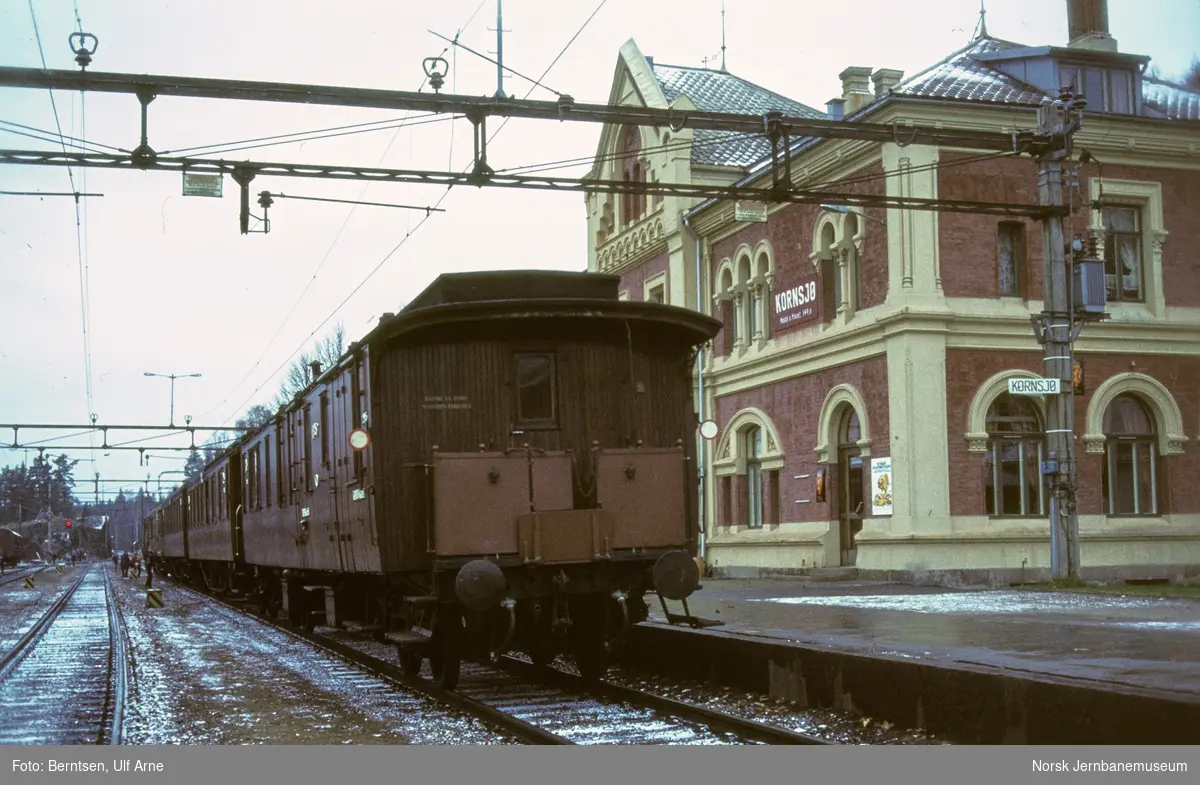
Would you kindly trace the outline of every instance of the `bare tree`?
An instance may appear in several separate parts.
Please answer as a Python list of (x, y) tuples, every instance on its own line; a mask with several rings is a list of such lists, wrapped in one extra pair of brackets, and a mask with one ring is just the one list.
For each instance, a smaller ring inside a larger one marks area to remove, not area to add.
[(312, 349), (299, 354), (289, 367), (281, 384), (280, 391), (275, 400), (275, 408), (281, 408), (288, 404), (297, 395), (309, 387), (314, 380), (311, 365), (314, 361), (319, 363), (323, 371), (337, 364), (345, 351), (345, 333), (343, 323), (338, 323), (326, 336), (315, 343)]
[(1191, 89), (1200, 91), (1200, 57), (1195, 57), (1184, 77), (1183, 83)]

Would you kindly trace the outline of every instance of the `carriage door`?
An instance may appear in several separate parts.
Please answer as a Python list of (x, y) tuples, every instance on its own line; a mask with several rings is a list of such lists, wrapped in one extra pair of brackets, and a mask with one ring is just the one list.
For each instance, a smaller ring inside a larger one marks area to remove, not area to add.
[(860, 428), (858, 414), (852, 409), (847, 409), (839, 428), (838, 468), (839, 522), (840, 533), (839, 540), (841, 566), (853, 566), (856, 562), (856, 536), (861, 531), (865, 496), (864, 491), (865, 483), (864, 460), (858, 443), (860, 439)]
[(339, 536), (342, 541), (342, 552), (343, 568), (347, 571), (354, 572), (359, 570), (358, 550), (361, 538), (360, 528), (352, 517), (349, 505), (350, 493), (347, 483), (350, 477), (350, 460), (348, 455), (351, 451), (348, 444), (349, 400), (349, 370), (344, 370), (330, 386), (333, 398), (328, 402), (331, 410), (329, 420), (329, 489), (331, 504), (338, 526)]

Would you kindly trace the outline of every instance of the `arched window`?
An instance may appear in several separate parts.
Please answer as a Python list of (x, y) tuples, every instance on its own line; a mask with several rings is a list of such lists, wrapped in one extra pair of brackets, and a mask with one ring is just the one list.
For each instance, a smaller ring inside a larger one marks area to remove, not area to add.
[(743, 313), (738, 316), (739, 321), (744, 318), (745, 329), (744, 334), (746, 344), (752, 342), (757, 332), (758, 324), (758, 306), (756, 290), (750, 282), (752, 275), (750, 257), (742, 256), (738, 263), (738, 285), (744, 292)]
[[(620, 163), (623, 181), (627, 183), (644, 183), (646, 178), (643, 163), (640, 158), (642, 148), (640, 130), (635, 126), (631, 126), (626, 129), (620, 150)], [(636, 221), (642, 216), (645, 206), (645, 194), (628, 193), (622, 196), (623, 209), (622, 214), (623, 224), (627, 225)]]
[(1040, 470), (1040, 464), (1043, 459), (1044, 431), (1038, 411), (1029, 399), (1004, 393), (998, 396), (989, 408), (986, 418), (988, 445), (985, 461), (985, 490), (987, 515), (996, 516), (1043, 516), (1047, 514), (1045, 487)]
[(736, 344), (739, 336), (738, 323), (738, 316), (735, 305), (734, 296), (734, 289), (735, 285), (733, 272), (731, 268), (727, 267), (721, 272), (719, 297), (720, 309), (720, 317), (725, 327), (725, 353), (728, 354)]
[(1134, 395), (1125, 394), (1114, 398), (1104, 413), (1103, 430), (1106, 440), (1106, 465), (1104, 475), (1104, 489), (1109, 515), (1157, 515), (1159, 511), (1157, 446), (1153, 420), (1143, 404)]
[(784, 465), (784, 458), (777, 431), (765, 413), (755, 408), (746, 408), (735, 414), (725, 426), (724, 433), (716, 449), (712, 470), (717, 479), (717, 526), (758, 529), (781, 523), (780, 475)]
[(770, 338), (772, 333), (771, 317), (772, 313), (770, 304), (772, 295), (770, 290), (772, 277), (771, 260), (767, 250), (763, 249), (758, 252), (755, 267), (755, 279), (760, 282), (757, 289), (756, 306), (760, 327), (759, 337), (764, 341)]
[(762, 528), (764, 517), (764, 500), (763, 473), (761, 459), (763, 451), (763, 430), (755, 425), (743, 432), (744, 447), (746, 459), (746, 498), (747, 524), (748, 528)]
[(839, 441), (839, 446), (856, 446), (861, 438), (861, 429), (857, 412), (852, 408), (848, 408), (843, 420)]
[(861, 309), (861, 275), (857, 248), (852, 240), (859, 234), (859, 220), (856, 214), (851, 212), (846, 214), (843, 227), (843, 245), (846, 256), (847, 292), (847, 300), (851, 309), (855, 311)]
[(838, 310), (843, 300), (843, 289), (839, 266), (837, 262), (835, 246), (836, 242), (835, 226), (831, 223), (826, 223), (822, 229), (821, 236), (821, 254), (822, 264), (821, 275), (828, 282), (825, 287), (831, 299), (828, 303), (829, 307), (828, 317), (832, 317)]

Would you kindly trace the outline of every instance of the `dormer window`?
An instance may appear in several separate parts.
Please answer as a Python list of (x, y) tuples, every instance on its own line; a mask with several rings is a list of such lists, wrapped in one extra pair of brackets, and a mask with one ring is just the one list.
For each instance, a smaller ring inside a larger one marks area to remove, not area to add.
[(1064, 64), (1059, 67), (1060, 78), (1059, 83), (1063, 86), (1070, 86), (1084, 95), (1088, 102), (1087, 111), (1121, 114), (1132, 114), (1135, 108), (1132, 89), (1133, 81), (1131, 72)]

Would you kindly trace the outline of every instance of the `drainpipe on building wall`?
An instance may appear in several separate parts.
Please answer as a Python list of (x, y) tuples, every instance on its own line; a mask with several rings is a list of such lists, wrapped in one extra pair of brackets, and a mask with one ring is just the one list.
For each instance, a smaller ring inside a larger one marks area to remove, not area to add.
[[(697, 429), (697, 449), (699, 489), (698, 493), (699, 553), (701, 560), (705, 559), (706, 546), (705, 484), (706, 466), (706, 441)], [(684, 210), (682, 221), (686, 229), (695, 239), (696, 274), (695, 279), (697, 312), (703, 314), (702, 258), (701, 249), (701, 238), (691, 225), (688, 213)], [(703, 424), (705, 410), (703, 376), (703, 345), (697, 353), (698, 403), (698, 421)]]

